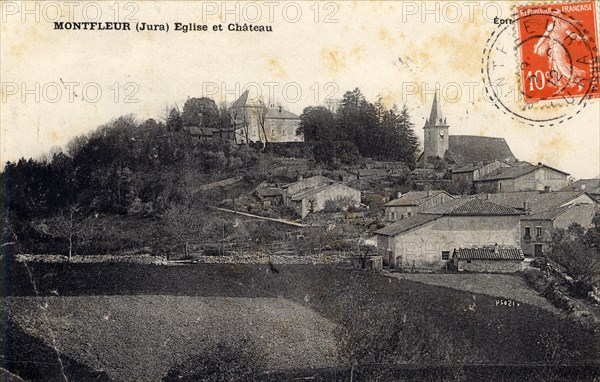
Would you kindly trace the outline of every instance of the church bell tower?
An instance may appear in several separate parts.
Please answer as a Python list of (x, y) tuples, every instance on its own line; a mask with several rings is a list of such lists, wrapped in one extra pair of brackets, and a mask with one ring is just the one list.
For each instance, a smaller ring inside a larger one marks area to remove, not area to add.
[(436, 92), (433, 102), (430, 116), (424, 127), (424, 150), (423, 159), (426, 160), (430, 157), (438, 157), (443, 159), (445, 154), (449, 147), (449, 138), (448, 133), (449, 127), (446, 122), (446, 118), (444, 118), (441, 109), (440, 103), (438, 99), (438, 95)]

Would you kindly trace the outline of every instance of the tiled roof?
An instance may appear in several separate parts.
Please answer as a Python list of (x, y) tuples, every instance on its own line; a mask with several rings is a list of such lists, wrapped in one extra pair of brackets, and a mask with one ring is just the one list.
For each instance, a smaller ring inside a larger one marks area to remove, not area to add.
[(449, 135), (449, 149), (447, 155), (450, 159), (455, 161), (459, 167), (475, 162), (484, 161), (490, 162), (496, 160), (515, 163), (516, 159), (509, 146), (503, 138), (488, 137), (464, 135)]
[(298, 201), (310, 196), (316, 194), (333, 187), (339, 187), (347, 189), (352, 189), (352, 188), (336, 182), (336, 183), (320, 185), (310, 189), (304, 190), (292, 196), (290, 200)]
[(546, 168), (561, 173), (565, 175), (570, 175), (565, 172), (551, 167), (543, 164), (534, 165), (526, 165), (511, 167), (506, 167), (500, 168), (495, 171), (491, 173), (474, 180), (476, 182), (481, 182), (497, 180), (508, 179), (514, 179), (532, 172), (538, 169), (542, 168)]
[(298, 119), (299, 121), (299, 116), (286, 110), (282, 108), (281, 109), (277, 107), (269, 107), (265, 116), (266, 119)]
[(376, 231), (375, 230), (375, 234), (387, 236), (394, 236), (399, 234), (410, 230), (435, 220), (441, 217), (441, 215), (425, 214), (415, 214), (415, 215), (400, 220)]
[(515, 209), (488, 201), (473, 197), (466, 197), (465, 198), (455, 199), (422, 212), (432, 214), (440, 214), (448, 216), (495, 216), (518, 215), (523, 213)]
[(435, 191), (411, 191), (403, 195), (399, 198), (393, 200), (385, 204), (384, 207), (407, 206), (418, 206), (424, 201), (430, 198), (446, 192), (437, 190)]
[(600, 192), (600, 179), (593, 178), (595, 179), (581, 179), (572, 183), (568, 186), (562, 189), (561, 191), (583, 191), (595, 193)]
[(565, 211), (573, 209), (574, 214), (580, 213), (585, 214), (591, 208), (589, 204), (572, 204), (560, 207), (547, 211), (539, 213), (526, 215), (522, 217), (522, 220), (552, 220), (563, 214)]
[(463, 248), (455, 249), (453, 256), (459, 260), (523, 260), (524, 256), (521, 249), (517, 248), (486, 247), (482, 248)]
[(474, 196), (506, 207), (518, 209), (523, 209), (525, 201), (528, 201), (530, 213), (533, 214), (548, 211), (559, 207), (585, 194), (581, 192), (569, 192), (565, 191), (551, 192), (529, 191), (520, 191), (516, 192), (512, 192), (489, 194), (478, 194)]

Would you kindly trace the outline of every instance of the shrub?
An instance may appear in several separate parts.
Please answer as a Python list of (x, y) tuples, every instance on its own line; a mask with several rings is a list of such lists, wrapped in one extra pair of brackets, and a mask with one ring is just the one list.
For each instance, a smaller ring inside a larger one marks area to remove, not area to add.
[(339, 212), (347, 210), (354, 205), (354, 201), (351, 197), (345, 196), (341, 196), (334, 199), (328, 200), (324, 204), (323, 211), (328, 213)]

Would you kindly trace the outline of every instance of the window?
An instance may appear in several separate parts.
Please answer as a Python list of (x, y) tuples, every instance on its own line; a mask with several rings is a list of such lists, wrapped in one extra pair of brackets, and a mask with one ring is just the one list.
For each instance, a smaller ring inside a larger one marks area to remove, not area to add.
[(407, 212), (407, 217), (408, 217), (412, 216), (412, 212)]
[(449, 256), (450, 252), (448, 251), (442, 251), (442, 260), (449, 260)]
[(527, 226), (526, 226), (524, 230), (524, 238), (526, 239), (530, 239), (531, 237), (531, 227)]
[(541, 226), (537, 226), (536, 229), (536, 236), (537, 238), (541, 238), (543, 234), (543, 230)]

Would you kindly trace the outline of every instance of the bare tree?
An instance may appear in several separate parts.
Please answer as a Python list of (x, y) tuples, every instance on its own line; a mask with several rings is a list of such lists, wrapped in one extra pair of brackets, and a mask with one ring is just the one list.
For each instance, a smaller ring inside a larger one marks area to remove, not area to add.
[(85, 212), (77, 203), (62, 210), (55, 216), (48, 220), (40, 227), (43, 232), (53, 237), (66, 239), (68, 242), (68, 260), (71, 261), (77, 241), (81, 236), (89, 227), (89, 222), (94, 216)]
[(268, 111), (268, 108), (262, 100), (259, 100), (257, 105), (253, 108), (253, 112), (256, 118), (258, 127), (261, 129), (264, 139), (264, 148), (266, 148), (268, 141), (265, 124), (266, 120), (266, 116)]
[(183, 245), (185, 257), (188, 257), (190, 253), (190, 246), (194, 239), (198, 237), (203, 225), (205, 221), (201, 213), (200, 213), (188, 203), (184, 205), (176, 205), (169, 208), (165, 213), (163, 217), (165, 221), (165, 227), (171, 235), (171, 237)]

